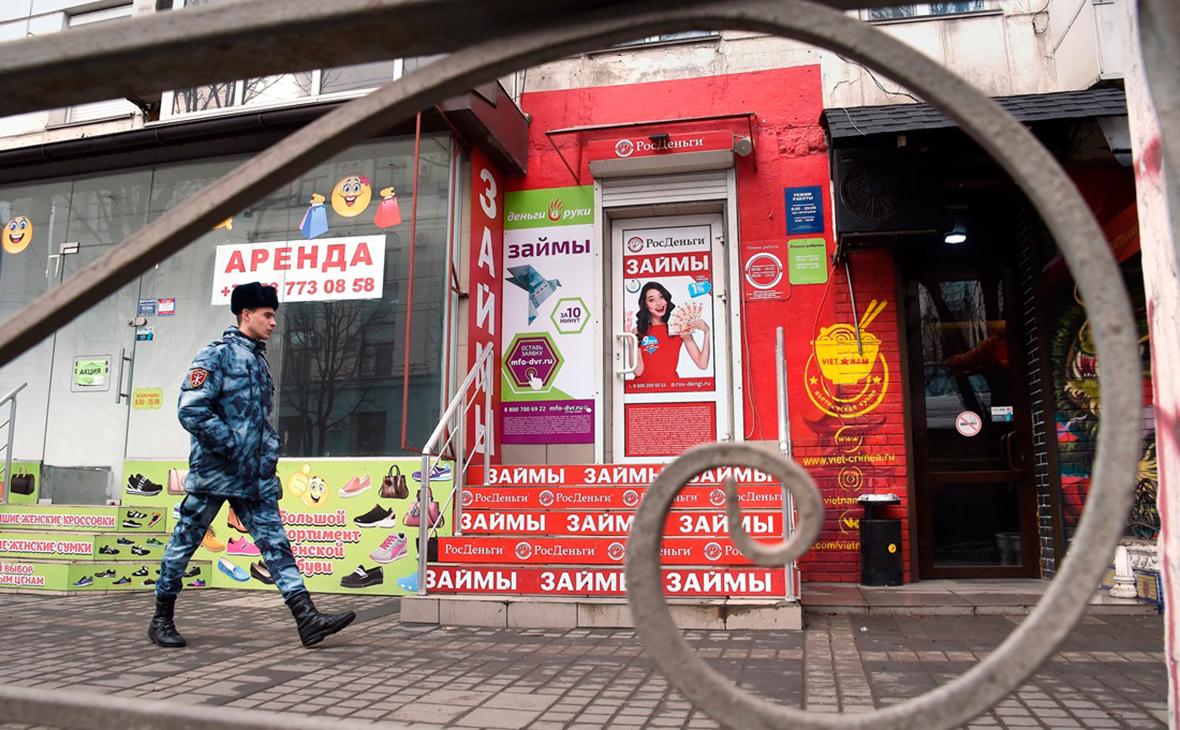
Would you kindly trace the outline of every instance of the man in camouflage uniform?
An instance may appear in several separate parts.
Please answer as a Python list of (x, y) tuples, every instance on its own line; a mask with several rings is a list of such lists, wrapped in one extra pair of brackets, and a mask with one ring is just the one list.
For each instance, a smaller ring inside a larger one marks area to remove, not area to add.
[(191, 435), (190, 470), (185, 483), (187, 494), (180, 506), (180, 519), (165, 551), (156, 588), (156, 611), (147, 634), (158, 646), (174, 648), (186, 646), (173, 621), (173, 611), (185, 568), (226, 500), (254, 540), (276, 585), (296, 619), (301, 642), (308, 647), (347, 626), (356, 617), (352, 611), (328, 616), (316, 611), (299, 572), (277, 507), (282, 488), (275, 471), (282, 443), (270, 420), (274, 394), (273, 382), (265, 355), (265, 343), (276, 326), (275, 311), (279, 305), (275, 288), (255, 282), (234, 288), (230, 306), (239, 323), (225, 330), (223, 338), (202, 349), (194, 358), (182, 387), (179, 402), (179, 420)]

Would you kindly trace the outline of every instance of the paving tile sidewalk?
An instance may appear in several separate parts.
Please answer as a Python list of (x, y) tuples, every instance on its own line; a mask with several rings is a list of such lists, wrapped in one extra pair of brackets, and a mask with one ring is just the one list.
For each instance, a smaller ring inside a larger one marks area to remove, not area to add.
[[(0, 645), (0, 683), (370, 721), (394, 721), (414, 727), (556, 729), (718, 727), (669, 686), (631, 630), (517, 630), (401, 625), (397, 599), (351, 596), (317, 596), (321, 610), (357, 609), (359, 623), (312, 651), (300, 648), (289, 614), (276, 595), (211, 590), (182, 594), (177, 607), (178, 624), (191, 646), (178, 652), (156, 649), (144, 636), (153, 601), (148, 595), (99, 595), (62, 598), (0, 593), (0, 615), (5, 615), (5, 636)], [(803, 632), (686, 631), (686, 640), (717, 670), (751, 692), (776, 702), (819, 712), (864, 712), (916, 696), (966, 671), (1002, 641), (1022, 618), (1018, 616), (821, 615), (809, 615)], [(968, 728), (1164, 728), (1166, 694), (1160, 615), (1097, 615), (1086, 618), (1061, 652), (1016, 693)], [(2, 730), (28, 727), (0, 722)]]

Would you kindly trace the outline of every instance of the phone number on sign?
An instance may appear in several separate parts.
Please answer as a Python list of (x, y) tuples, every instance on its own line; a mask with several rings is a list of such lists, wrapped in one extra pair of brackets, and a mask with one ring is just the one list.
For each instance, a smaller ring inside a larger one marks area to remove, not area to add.
[(376, 285), (375, 280), (371, 277), (352, 278), (351, 283), (345, 279), (329, 279), (322, 281), (313, 280), (299, 281), (287, 281), (281, 284), (276, 282), (268, 283), (278, 290), (283, 290), (286, 297), (295, 296), (314, 295), (319, 293), (330, 294), (343, 294), (350, 291), (355, 293), (366, 292), (374, 292)]

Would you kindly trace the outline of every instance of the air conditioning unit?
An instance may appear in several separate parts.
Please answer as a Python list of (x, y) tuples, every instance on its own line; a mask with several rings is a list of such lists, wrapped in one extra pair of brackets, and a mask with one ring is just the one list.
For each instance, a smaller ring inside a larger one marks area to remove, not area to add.
[(922, 153), (906, 148), (890, 149), (836, 149), (834, 153), (836, 231), (841, 234), (877, 234), (944, 230), (947, 226), (943, 182)]

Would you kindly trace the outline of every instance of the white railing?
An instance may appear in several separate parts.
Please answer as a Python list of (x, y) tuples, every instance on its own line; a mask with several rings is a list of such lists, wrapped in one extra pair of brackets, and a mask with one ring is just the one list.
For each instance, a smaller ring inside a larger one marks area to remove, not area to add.
[[(492, 393), (494, 386), (493, 347), (487, 347), (477, 358), (422, 450), (418, 496), (419, 524), (418, 551), (418, 595), (426, 595), (426, 572), (430, 531), (437, 532), (437, 527), (430, 517), (429, 506), (431, 501), (430, 476), (453, 440), (455, 457), (452, 488), (446, 499), (439, 507), (439, 514), (443, 515), (453, 500), (455, 506), (454, 527), (456, 534), (462, 534), (459, 525), (462, 515), (462, 496), (467, 468), (477, 453), (482, 453), (485, 475), (490, 465), (491, 450), (489, 441), (492, 419)], [(483, 391), (484, 425), (482, 430), (477, 429), (470, 457), (465, 457), (466, 415), (481, 387)], [(446, 440), (438, 444), (445, 434)]]
[(28, 382), (23, 382), (0, 399), (0, 409), (2, 409), (5, 403), (9, 404), (8, 420), (0, 424), (0, 428), (7, 428), (6, 438), (4, 445), (5, 460), (3, 478), (0, 482), (0, 504), (7, 504), (11, 480), (11, 469), (13, 445), (15, 430), (17, 407), (17, 394), (27, 386)]
[[(787, 391), (787, 381), (784, 336), (784, 327), (778, 327), (776, 331), (776, 384), (779, 448), (785, 458), (791, 461), (792, 453), (790, 430), (790, 415)], [(787, 542), (795, 532), (796, 520), (793, 496), (786, 484), (782, 484), (783, 516), (783, 542)], [(786, 599), (792, 601), (799, 600), (801, 595), (801, 584), (798, 563), (793, 560), (787, 564)]]

